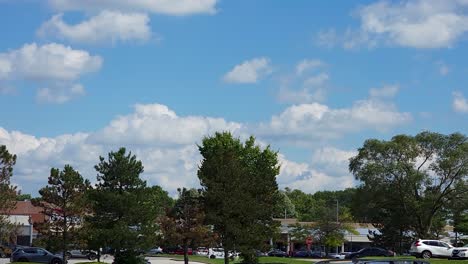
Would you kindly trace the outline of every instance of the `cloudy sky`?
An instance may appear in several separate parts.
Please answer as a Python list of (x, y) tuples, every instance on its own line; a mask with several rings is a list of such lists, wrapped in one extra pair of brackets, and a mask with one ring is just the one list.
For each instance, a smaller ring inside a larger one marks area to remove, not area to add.
[(282, 188), (287, 186), (308, 192), (342, 189), (357, 184), (347, 169), (347, 162), (367, 138), (389, 139), (397, 133), (414, 134), (426, 130), (444, 133), (461, 132), (466, 134), (468, 129), (468, 0), (382, 1), (149, 0), (0, 0), (0, 143), (19, 156), (12, 181), (25, 192), (34, 194), (46, 183), (50, 168), (71, 164), (89, 179), (95, 179), (96, 173), (93, 168), (100, 156), (124, 146), (137, 155), (145, 165), (144, 178), (151, 184), (158, 184), (173, 194), (177, 188), (198, 186), (196, 171), (200, 158), (196, 144), (216, 131), (230, 131), (243, 138), (254, 134), (261, 144), (269, 144), (280, 153), (282, 168), (278, 181)]

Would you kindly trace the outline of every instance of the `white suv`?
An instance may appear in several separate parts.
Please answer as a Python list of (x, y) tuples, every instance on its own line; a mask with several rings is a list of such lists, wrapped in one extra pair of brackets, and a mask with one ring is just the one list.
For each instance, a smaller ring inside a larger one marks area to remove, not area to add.
[(444, 257), (448, 258), (451, 257), (454, 247), (447, 243), (442, 241), (436, 240), (421, 240), (421, 239), (414, 242), (411, 246), (410, 250), (410, 254), (417, 257), (421, 257), (425, 259), (428, 259), (432, 257)]

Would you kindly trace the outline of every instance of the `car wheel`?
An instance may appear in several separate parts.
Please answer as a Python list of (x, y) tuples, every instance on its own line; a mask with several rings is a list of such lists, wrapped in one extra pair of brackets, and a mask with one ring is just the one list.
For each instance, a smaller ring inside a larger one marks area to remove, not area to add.
[(18, 262), (29, 262), (28, 259), (24, 258), (20, 258), (19, 257)]
[(54, 264), (62, 264), (62, 261), (61, 260), (56, 258), (57, 259), (51, 259), (53, 260), (49, 263)]
[(70, 260), (72, 256), (71, 253), (67, 252), (65, 255), (65, 257), (68, 261), (69, 258)]
[(94, 253), (90, 253), (88, 257), (89, 260), (95, 260), (97, 257), (98, 256)]
[(423, 251), (422, 254), (421, 253), (423, 259), (430, 259), (432, 257), (432, 253), (429, 251)]
[(216, 258), (213, 254), (212, 256), (211, 254), (210, 259), (215, 259)]

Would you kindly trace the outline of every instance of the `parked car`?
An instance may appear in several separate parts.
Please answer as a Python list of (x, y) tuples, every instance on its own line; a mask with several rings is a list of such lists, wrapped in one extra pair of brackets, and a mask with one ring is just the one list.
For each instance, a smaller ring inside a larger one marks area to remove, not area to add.
[(38, 263), (57, 264), (62, 264), (63, 262), (62, 257), (51, 253), (43, 248), (31, 247), (28, 248), (19, 248), (12, 253), (10, 260), (10, 262), (34, 262)]
[(420, 239), (412, 243), (410, 250), (410, 254), (414, 256), (419, 257), (426, 259), (433, 257), (441, 257), (448, 258), (452, 256), (452, 252), (454, 248), (453, 246), (445, 242), (437, 240), (426, 240)]
[(157, 247), (153, 248), (149, 250), (148, 250), (147, 254), (153, 255), (162, 254), (163, 254), (163, 249), (160, 247)]
[(255, 253), (257, 257), (261, 257), (268, 256), (268, 252), (264, 252), (260, 250), (255, 250)]
[(349, 252), (343, 252), (339, 253), (330, 253), (329, 256), (330, 258), (335, 259), (343, 260), (351, 253)]
[[(163, 252), (169, 254), (184, 255), (184, 249), (182, 247), (178, 246), (176, 247), (167, 247), (163, 249)], [(188, 255), (193, 255), (193, 251), (192, 248), (188, 248), (187, 251)]]
[[(225, 254), (224, 249), (225, 248), (209, 248), (208, 254), (207, 257), (209, 257), (211, 259), (224, 259)], [(229, 254), (229, 258), (232, 259), (238, 257), (238, 253), (233, 251), (230, 251)]]
[(209, 251), (209, 249), (205, 247), (198, 247), (196, 250), (195, 254), (198, 255), (203, 256), (207, 256)]
[(269, 256), (280, 257), (288, 257), (288, 254), (284, 251), (277, 249), (275, 249), (270, 251), (266, 254)]
[(347, 257), (349, 259), (354, 259), (365, 257), (375, 257), (379, 256), (388, 257), (392, 257), (396, 254), (392, 251), (381, 248), (373, 247), (367, 247), (369, 248), (364, 248), (356, 252), (354, 252), (350, 253)]
[[(65, 255), (67, 259), (74, 258), (85, 258), (90, 260), (94, 260), (97, 259), (97, 252), (90, 250), (70, 249), (72, 250), (68, 250)], [(58, 252), (56, 255), (62, 256), (62, 252)]]
[(457, 247), (452, 250), (452, 255), (448, 258), (451, 259), (468, 259), (468, 244), (467, 244), (462, 247)]
[(297, 251), (294, 251), (293, 253), (293, 257), (307, 258), (310, 257), (310, 252), (306, 250), (301, 250)]

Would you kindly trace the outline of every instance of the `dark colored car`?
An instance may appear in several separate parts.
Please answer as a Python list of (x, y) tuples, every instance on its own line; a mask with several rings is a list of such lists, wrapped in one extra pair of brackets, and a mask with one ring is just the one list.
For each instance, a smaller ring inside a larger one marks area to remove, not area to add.
[(12, 253), (10, 260), (10, 262), (34, 262), (38, 263), (57, 264), (62, 264), (63, 262), (62, 257), (51, 253), (45, 249), (33, 247), (27, 248), (19, 248)]
[(381, 248), (374, 247), (370, 247), (368, 248), (364, 248), (356, 252), (350, 253), (347, 257), (347, 259), (355, 259), (365, 257), (374, 257), (379, 256), (388, 257), (392, 257), (396, 254), (392, 251)]
[(281, 250), (276, 249), (268, 252), (268, 256), (281, 257), (287, 257), (288, 255), (287, 253)]
[[(67, 251), (65, 255), (67, 259), (74, 258), (85, 258), (91, 260), (95, 260), (97, 257), (97, 252), (96, 252), (89, 250), (71, 249)], [(62, 252), (60, 252), (56, 254), (62, 257)]]
[(311, 251), (305, 250), (301, 250), (299, 251), (295, 251), (293, 254), (294, 257), (306, 258), (311, 257), (310, 252)]

